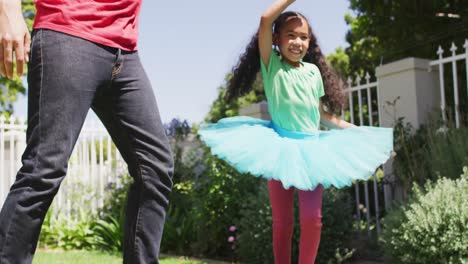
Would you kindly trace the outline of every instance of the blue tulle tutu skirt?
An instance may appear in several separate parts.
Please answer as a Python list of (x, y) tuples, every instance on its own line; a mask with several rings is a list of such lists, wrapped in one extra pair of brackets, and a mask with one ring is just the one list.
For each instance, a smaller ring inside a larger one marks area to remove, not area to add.
[(249, 173), (255, 176), (281, 181), (285, 188), (293, 187), (303, 190), (314, 190), (319, 183), (326, 188), (332, 186), (339, 188), (351, 185), (354, 180), (364, 180), (369, 178), (381, 164), (385, 163), (390, 156), (393, 149), (393, 130), (389, 128), (370, 127), (364, 126), (338, 130), (319, 131), (315, 134), (299, 133), (282, 129), (270, 121), (242, 116), (221, 119), (218, 123), (202, 125), (198, 132), (201, 138), (211, 149), (212, 153), (227, 162), (241, 173)]

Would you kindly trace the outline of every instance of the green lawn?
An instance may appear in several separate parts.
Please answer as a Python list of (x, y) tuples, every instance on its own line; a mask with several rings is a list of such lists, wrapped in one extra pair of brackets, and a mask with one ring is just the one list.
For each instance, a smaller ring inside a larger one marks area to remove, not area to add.
[[(121, 256), (108, 254), (107, 253), (86, 251), (49, 251), (39, 250), (36, 254), (34, 259), (33, 264), (104, 264), (102, 263), (111, 264), (121, 264), (122, 260)], [(160, 260), (160, 264), (222, 264), (221, 262), (209, 261), (205, 261), (195, 260), (184, 257), (163, 256)]]

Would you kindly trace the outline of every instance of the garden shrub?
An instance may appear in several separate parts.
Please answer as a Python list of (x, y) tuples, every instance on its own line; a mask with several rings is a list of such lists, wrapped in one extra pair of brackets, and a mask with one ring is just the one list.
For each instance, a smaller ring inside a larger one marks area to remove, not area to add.
[(54, 217), (51, 210), (47, 213), (40, 236), (39, 243), (41, 247), (48, 248), (58, 248), (66, 250), (70, 250), (74, 249), (81, 250), (93, 250), (97, 248), (97, 238), (92, 228), (93, 217), (90, 211), (81, 210), (80, 208), (77, 219), (66, 218), (64, 217)]
[(468, 263), (468, 233), (466, 229), (468, 221), (468, 168), (465, 166), (463, 175), (457, 180), (442, 178), (433, 183), (429, 180), (425, 185), (424, 190), (415, 184), (413, 188), (413, 195), (408, 203), (392, 211), (386, 218), (382, 238), (386, 254), (392, 263), (409, 263), (413, 264), (424, 263)]
[(122, 251), (123, 239), (124, 234), (123, 230), (124, 212), (127, 191), (132, 181), (129, 175), (123, 175), (111, 182), (106, 187), (106, 194), (104, 198), (103, 208), (98, 208), (97, 214), (90, 209), (83, 209), (90, 208), (89, 201), (81, 202), (81, 197), (92, 197), (88, 194), (89, 190), (85, 188), (81, 188), (80, 184), (73, 188), (76, 191), (71, 195), (78, 201), (77, 204), (70, 213), (70, 216), (61, 212), (54, 212), (52, 207), (46, 215), (43, 223), (39, 240), (39, 246), (45, 248), (58, 248), (66, 250), (96, 249), (115, 252)]
[(232, 255), (232, 247), (227, 238), (230, 236), (229, 227), (235, 224), (240, 217), (240, 211), (243, 205), (251, 202), (247, 197), (251, 194), (256, 193), (261, 179), (248, 175), (239, 173), (225, 162), (213, 156), (207, 151), (205, 158), (206, 170), (194, 183), (194, 205), (192, 213), (195, 222), (197, 237), (194, 245), (194, 249), (197, 253), (208, 256), (212, 256), (223, 257)]
[(194, 140), (194, 135), (190, 133), (191, 129), (187, 121), (182, 121), (178, 119), (174, 119), (169, 123), (165, 125), (166, 135), (169, 137), (174, 159), (173, 188), (170, 197), (168, 210), (166, 214), (166, 218), (161, 246), (161, 251), (166, 253), (182, 255), (194, 255), (193, 246), (196, 236), (196, 229), (194, 225), (194, 219), (192, 212), (194, 202), (193, 189), (193, 183), (196, 179), (198, 175), (196, 170), (202, 159), (199, 153), (204, 151), (198, 146), (198, 142)]
[(394, 172), (407, 191), (411, 189), (413, 182), (423, 185), (428, 180), (436, 181), (443, 172), (446, 178), (455, 179), (459, 177), (459, 168), (468, 163), (468, 127), (454, 128), (448, 128), (441, 125), (436, 118), (432, 118), (426, 125), (423, 125), (415, 131), (409, 123), (404, 124), (404, 118), (399, 118), (395, 126), (394, 135), (396, 156), (393, 164)]
[(237, 250), (237, 254), (242, 262), (247, 263), (274, 263), (272, 243), (272, 218), (267, 185), (265, 181), (260, 187), (258, 193), (249, 195), (243, 199), (250, 201), (248, 203), (244, 203), (240, 212), (241, 216), (238, 225)]
[(352, 200), (348, 190), (346, 189), (336, 189), (332, 188), (324, 191), (322, 211), (323, 219), (322, 218), (323, 225), (319, 250), (316, 262), (317, 264), (333, 262), (331, 263), (340, 262), (336, 260), (344, 257), (338, 254), (339, 251), (341, 254), (348, 252), (345, 246), (349, 240), (353, 229), (353, 220), (352, 215), (353, 211)]
[(100, 208), (98, 213), (99, 219), (95, 218), (91, 225), (97, 239), (97, 247), (102, 250), (113, 252), (122, 252), (123, 250), (125, 212), (125, 208), (127, 200), (127, 193), (133, 180), (130, 176), (125, 174), (120, 176), (114, 181), (109, 182), (106, 187), (105, 194), (106, 192), (102, 208)]
[(99, 249), (110, 252), (123, 252), (124, 236), (124, 232), (122, 222), (112, 216), (108, 216), (104, 219), (99, 219), (92, 223), (92, 229), (96, 237), (96, 245)]

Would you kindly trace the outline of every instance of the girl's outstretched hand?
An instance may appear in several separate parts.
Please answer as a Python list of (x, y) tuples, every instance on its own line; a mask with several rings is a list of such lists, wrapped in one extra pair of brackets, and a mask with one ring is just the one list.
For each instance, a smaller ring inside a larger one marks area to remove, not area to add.
[(28, 58), (30, 49), (30, 35), (23, 16), (21, 6), (21, 0), (0, 0), (0, 75), (13, 79), (14, 77), (14, 63), (16, 58), (16, 73), (20, 77), (23, 73), (24, 64), (28, 62)]

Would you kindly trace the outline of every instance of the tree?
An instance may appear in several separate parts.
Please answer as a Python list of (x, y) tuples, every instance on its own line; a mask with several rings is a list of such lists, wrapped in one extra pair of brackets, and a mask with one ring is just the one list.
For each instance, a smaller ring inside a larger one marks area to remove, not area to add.
[(345, 51), (342, 47), (338, 47), (335, 51), (335, 53), (333, 53), (328, 56), (327, 57), (327, 61), (329, 65), (331, 65), (339, 76), (348, 76), (348, 75), (350, 71), (350, 66), (349, 57), (345, 52)]
[[(238, 115), (240, 108), (265, 100), (265, 97), (263, 87), (263, 83), (260, 74), (258, 74), (257, 78), (253, 85), (251, 92), (237, 99), (232, 102), (226, 102), (225, 99), (226, 87), (222, 85), (219, 89), (219, 93), (217, 99), (213, 103), (211, 107), (210, 111), (205, 119), (206, 122), (211, 123), (217, 122), (221, 118), (234, 116)], [(232, 75), (229, 73), (225, 79), (226, 83)]]
[(458, 47), (462, 46), (468, 32), (468, 2), (461, 0), (382, 0), (378, 1), (372, 0), (350, 0), (350, 9), (354, 11), (355, 17), (347, 14), (345, 19), (350, 28), (346, 36), (346, 40), (349, 44), (345, 51), (349, 58), (349, 72), (344, 73), (347, 75), (366, 72), (373, 73), (376, 66), (387, 63), (407, 57), (435, 58), (437, 49), (440, 44), (446, 51), (453, 41)]
[[(13, 111), (13, 104), (17, 99), (18, 93), (23, 94), (25, 93), (25, 88), (22, 81), (22, 77), (16, 76), (14, 80), (7, 79), (0, 75), (0, 114), (5, 114), (10, 115)], [(35, 15), (34, 0), (22, 0), (22, 7), (23, 15), (26, 21), (28, 27), (31, 31), (33, 22)]]

